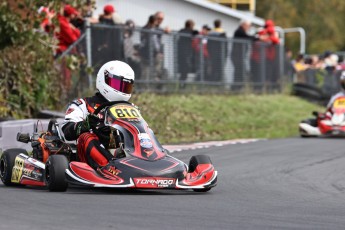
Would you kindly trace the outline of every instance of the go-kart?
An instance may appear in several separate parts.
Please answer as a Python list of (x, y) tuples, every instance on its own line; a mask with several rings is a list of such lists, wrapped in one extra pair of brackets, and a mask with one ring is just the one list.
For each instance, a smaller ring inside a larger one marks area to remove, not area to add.
[(66, 191), (69, 184), (81, 186), (144, 189), (191, 189), (197, 192), (206, 192), (217, 184), (217, 174), (208, 155), (200, 155), (192, 156), (188, 166), (181, 161), (169, 155), (167, 150), (163, 148), (156, 138), (153, 132), (142, 117), (138, 108), (129, 102), (109, 102), (100, 106), (95, 110), (94, 115), (102, 111), (104, 115), (104, 123), (112, 129), (113, 143), (113, 149), (108, 150), (112, 152), (121, 145), (126, 156), (111, 160), (109, 170), (110, 176), (105, 177), (85, 163), (79, 162), (76, 145), (67, 143), (63, 136), (58, 123), (54, 120), (50, 120), (47, 131), (39, 134), (36, 129), (33, 135), (18, 133), (17, 140), (26, 143), (31, 142), (33, 150), (30, 157), (25, 149), (14, 148), (5, 150), (0, 158), (0, 178), (6, 186), (19, 184), (24, 185), (45, 186), (51, 191)]
[(312, 112), (315, 117), (314, 119), (309, 119), (301, 121), (299, 125), (299, 129), (301, 137), (315, 137), (319, 136), (338, 137), (345, 137), (345, 97), (338, 97), (334, 102), (329, 112), (324, 113)]

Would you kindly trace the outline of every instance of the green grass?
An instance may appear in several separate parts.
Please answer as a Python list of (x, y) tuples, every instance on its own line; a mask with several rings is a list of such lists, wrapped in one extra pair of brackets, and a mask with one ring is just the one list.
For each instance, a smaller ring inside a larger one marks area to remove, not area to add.
[(234, 139), (239, 138), (280, 138), (294, 136), (298, 135), (298, 125), (299, 121), (310, 116), (313, 110), (323, 111), (324, 108), (307, 102), (296, 97), (285, 95), (240, 95), (236, 96), (232, 95), (167, 95), (139, 94), (134, 96), (131, 101), (140, 107), (142, 115), (156, 134), (161, 143), (184, 143), (198, 141), (204, 141)]

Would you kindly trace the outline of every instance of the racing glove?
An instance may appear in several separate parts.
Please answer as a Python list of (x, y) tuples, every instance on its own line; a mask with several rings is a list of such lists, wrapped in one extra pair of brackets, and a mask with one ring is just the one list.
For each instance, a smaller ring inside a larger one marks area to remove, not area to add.
[(100, 124), (100, 120), (96, 115), (90, 114), (86, 117), (86, 119), (77, 123), (76, 128), (76, 132), (77, 136), (78, 136), (83, 133), (88, 132), (92, 129), (96, 129)]

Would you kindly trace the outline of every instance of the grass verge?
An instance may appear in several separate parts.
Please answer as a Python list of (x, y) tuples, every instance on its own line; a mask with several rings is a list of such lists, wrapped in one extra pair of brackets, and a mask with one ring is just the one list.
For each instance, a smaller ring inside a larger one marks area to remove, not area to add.
[(133, 96), (131, 101), (137, 105), (141, 110), (142, 115), (156, 134), (161, 143), (183, 143), (201, 141), (221, 140), (241, 138), (280, 138), (294, 136), (298, 135), (298, 124), (300, 120), (310, 117), (312, 110), (324, 111), (324, 108), (307, 102), (296, 97), (285, 95), (194, 95), (166, 95), (144, 94), (138, 94)]

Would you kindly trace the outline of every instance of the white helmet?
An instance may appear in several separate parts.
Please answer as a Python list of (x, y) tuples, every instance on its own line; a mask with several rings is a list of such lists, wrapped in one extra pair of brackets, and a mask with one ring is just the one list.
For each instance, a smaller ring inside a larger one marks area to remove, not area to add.
[(109, 61), (102, 66), (99, 71), (97, 75), (96, 83), (96, 87), (101, 94), (109, 101), (127, 101), (130, 99), (134, 83), (134, 72), (132, 68), (126, 63), (121, 61)]

